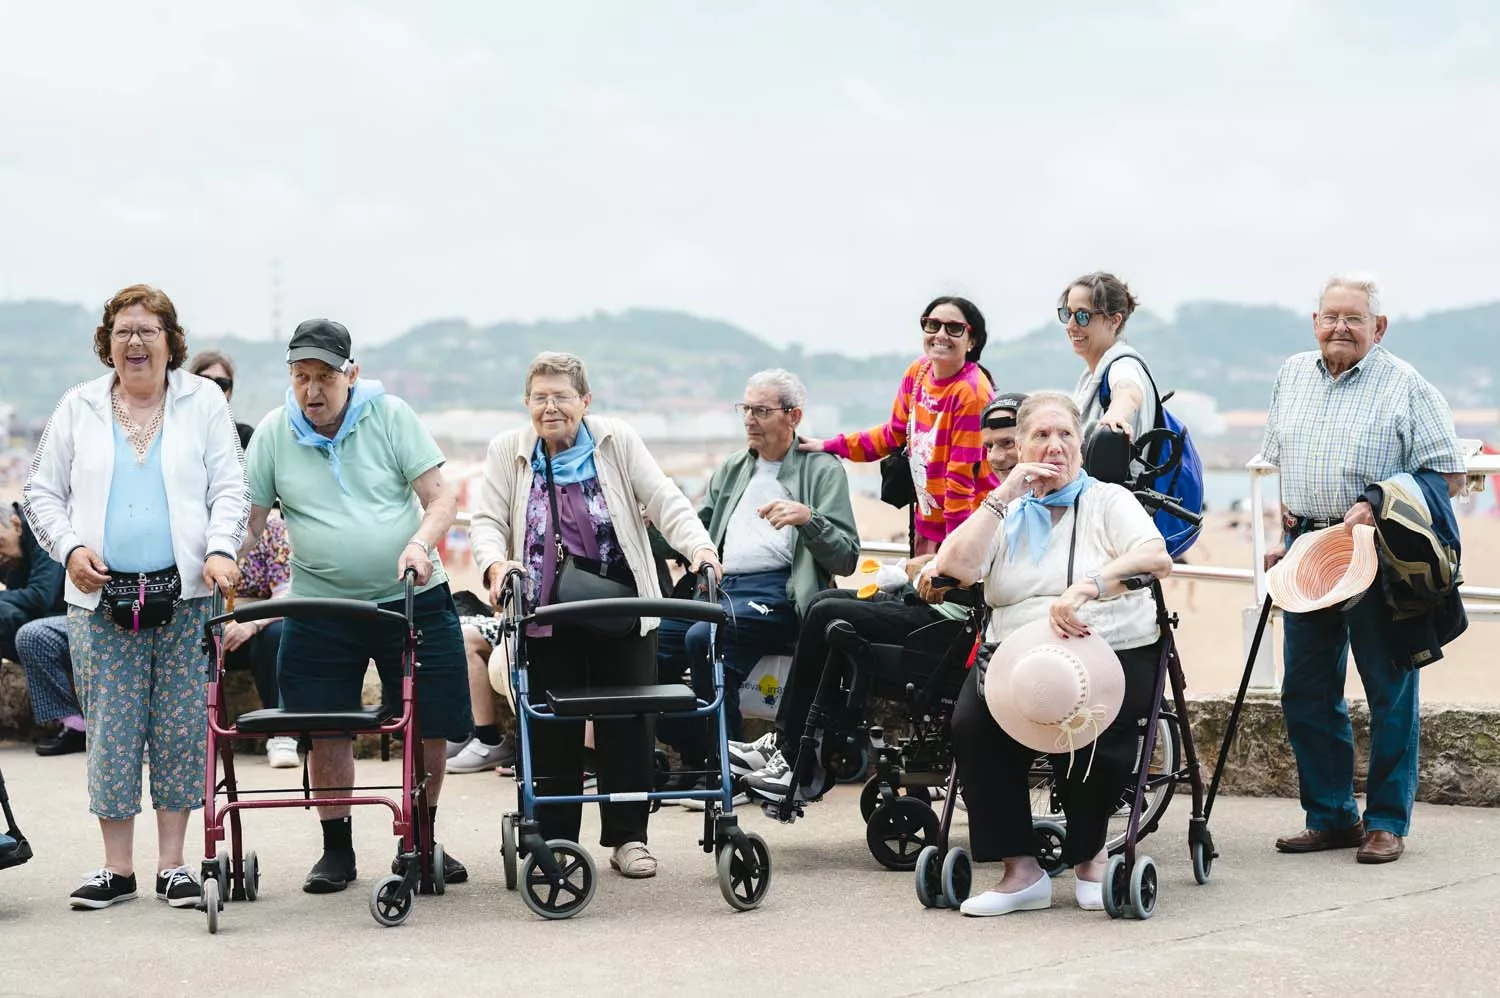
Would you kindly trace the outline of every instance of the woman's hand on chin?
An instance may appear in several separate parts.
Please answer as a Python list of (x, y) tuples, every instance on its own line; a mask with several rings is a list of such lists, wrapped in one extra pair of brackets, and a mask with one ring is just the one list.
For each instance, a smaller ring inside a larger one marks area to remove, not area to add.
[(1027, 493), (1038, 495), (1053, 491), (1065, 484), (1059, 471), (1050, 465), (1037, 462), (1021, 462), (1014, 467), (997, 491), (1006, 504)]

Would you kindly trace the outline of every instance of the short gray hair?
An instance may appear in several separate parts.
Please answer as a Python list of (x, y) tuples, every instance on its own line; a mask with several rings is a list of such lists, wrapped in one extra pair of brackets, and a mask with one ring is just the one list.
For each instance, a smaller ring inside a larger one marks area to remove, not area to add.
[(783, 369), (775, 368), (760, 371), (752, 375), (747, 381), (746, 388), (769, 387), (777, 392), (779, 403), (786, 408), (804, 408), (806, 401), (806, 390), (802, 381), (795, 375)]
[(538, 376), (557, 375), (568, 376), (575, 391), (581, 396), (589, 395), (589, 383), (585, 363), (578, 357), (569, 353), (557, 352), (544, 352), (539, 354), (531, 361), (526, 377), (524, 394), (529, 396), (533, 379)]
[(1320, 310), (1327, 294), (1331, 291), (1340, 289), (1362, 292), (1366, 295), (1370, 315), (1381, 316), (1380, 295), (1378, 284), (1371, 275), (1342, 274), (1329, 277), (1324, 283), (1318, 299), (1318, 306)]
[(1029, 394), (1021, 404), (1016, 414), (1018, 435), (1023, 436), (1028, 425), (1035, 413), (1043, 409), (1055, 408), (1064, 411), (1070, 418), (1076, 435), (1082, 436), (1082, 423), (1081, 414), (1071, 395), (1060, 391), (1044, 390)]

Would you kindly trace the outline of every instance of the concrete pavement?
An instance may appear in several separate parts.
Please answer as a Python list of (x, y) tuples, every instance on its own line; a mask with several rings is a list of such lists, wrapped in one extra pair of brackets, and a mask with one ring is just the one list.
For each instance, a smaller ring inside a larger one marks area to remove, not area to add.
[[(155, 839), (149, 812), (141, 822), (136, 853), (144, 896), (100, 912), (70, 911), (65, 897), (102, 857), (96, 824), (87, 813), (82, 756), (39, 760), (27, 746), (7, 746), (0, 759), (17, 815), (38, 854), (32, 863), (0, 873), (0, 995), (369, 993), (391, 987), (418, 994), (698, 994), (715, 991), (778, 995), (1146, 994), (1167, 989), (1207, 995), (1499, 994), (1500, 811), (1419, 805), (1406, 856), (1393, 866), (1359, 867), (1350, 851), (1293, 857), (1274, 853), (1273, 838), (1301, 826), (1295, 800), (1226, 798), (1217, 805), (1212, 827), (1221, 855), (1208, 886), (1194, 884), (1186, 846), (1187, 799), (1173, 799), (1160, 832), (1144, 841), (1161, 870), (1161, 901), (1153, 920), (1119, 922), (1074, 907), (1071, 875), (1058, 878), (1052, 910), (979, 920), (919, 907), (910, 875), (881, 870), (866, 851), (854, 788), (841, 788), (789, 828), (746, 809), (743, 820), (773, 847), (773, 884), (760, 910), (736, 914), (721, 899), (710, 858), (695, 845), (702, 817), (672, 806), (653, 816), (650, 835), (662, 869), (655, 880), (629, 883), (608, 870), (608, 850), (592, 845), (601, 881), (590, 908), (571, 922), (545, 923), (502, 887), (498, 816), (514, 802), (514, 783), (487, 773), (449, 777), (439, 816), (439, 840), (471, 870), (471, 880), (440, 898), (421, 897), (405, 926), (381, 929), (368, 914), (368, 892), (394, 852), (386, 812), (364, 808), (354, 818), (361, 879), (342, 895), (302, 894), (300, 881), (319, 850), (316, 819), (298, 809), (247, 814), (247, 846), (258, 851), (263, 872), (261, 900), (225, 906), (219, 935), (209, 936), (202, 912), (170, 909), (149, 895)], [(243, 768), (246, 786), (291, 786), (298, 777), (251, 757)], [(394, 763), (361, 762), (361, 781), (388, 783), (398, 772)], [(597, 842), (597, 809), (585, 809), (584, 842)], [(202, 848), (201, 820), (189, 834), (189, 863)], [(981, 888), (999, 872), (979, 867)], [(954, 841), (966, 839), (961, 813)]]

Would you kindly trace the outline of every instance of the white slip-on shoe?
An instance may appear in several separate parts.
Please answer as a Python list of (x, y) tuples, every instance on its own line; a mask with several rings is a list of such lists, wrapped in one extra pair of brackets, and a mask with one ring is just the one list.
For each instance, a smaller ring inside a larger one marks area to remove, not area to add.
[(1075, 881), (1075, 895), (1077, 904), (1080, 909), (1093, 911), (1104, 910), (1102, 882), (1089, 881), (1080, 878)]
[(960, 910), (963, 915), (979, 917), (996, 916), (1018, 911), (1041, 910), (1050, 908), (1052, 899), (1052, 888), (1051, 879), (1044, 871), (1035, 883), (1019, 891), (1006, 893), (991, 890), (971, 897), (962, 902)]
[(267, 739), (266, 748), (267, 764), (272, 768), (299, 768), (298, 739), (287, 736), (277, 736)]

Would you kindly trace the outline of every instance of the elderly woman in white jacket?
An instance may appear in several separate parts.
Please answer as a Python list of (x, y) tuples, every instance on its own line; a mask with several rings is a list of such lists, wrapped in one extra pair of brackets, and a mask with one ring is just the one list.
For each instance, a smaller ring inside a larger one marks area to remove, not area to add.
[[(649, 598), (662, 596), (643, 512), (676, 550), (691, 553), (693, 571), (705, 565), (723, 574), (711, 537), (680, 490), (662, 471), (637, 434), (620, 420), (586, 415), (591, 398), (584, 362), (571, 354), (542, 353), (532, 361), (524, 390), (532, 425), (500, 435), (490, 445), (470, 531), (473, 556), (493, 600), (498, 602), (508, 569), (525, 572), (532, 606), (554, 602), (559, 536), (568, 555), (587, 561), (605, 575)], [(614, 638), (571, 625), (532, 630), (526, 640), (533, 703), (540, 703), (548, 686), (652, 684), (656, 681), (656, 618), (642, 618), (638, 632)], [(595, 729), (600, 793), (649, 791), (654, 741), (650, 718), (597, 722)], [(582, 721), (541, 723), (530, 728), (534, 775), (546, 795), (576, 795), (582, 791), (583, 747)], [(648, 803), (601, 804), (601, 844), (612, 848), (611, 867), (632, 879), (654, 876), (658, 864), (647, 847)], [(544, 839), (579, 840), (581, 805), (544, 805), (537, 809)]]
[(185, 336), (170, 298), (155, 288), (135, 284), (110, 298), (94, 337), (94, 351), (110, 373), (74, 387), (63, 397), (42, 435), (24, 491), (24, 511), (39, 540), (65, 568), (69, 645), (86, 726), (89, 809), (99, 818), (106, 861), (70, 898), (74, 908), (99, 909), (137, 896), (133, 862), (134, 817), (140, 810), (142, 761), (148, 749), (152, 800), (157, 819), (156, 897), (174, 907), (192, 908), (201, 896), (196, 871), (184, 862), (183, 845), (189, 814), (204, 798), (206, 681), (201, 641), (213, 588), (231, 589), (238, 581), (236, 554), (246, 530), (250, 505), (238, 435), (225, 396), (215, 383), (180, 370), (187, 356)]

